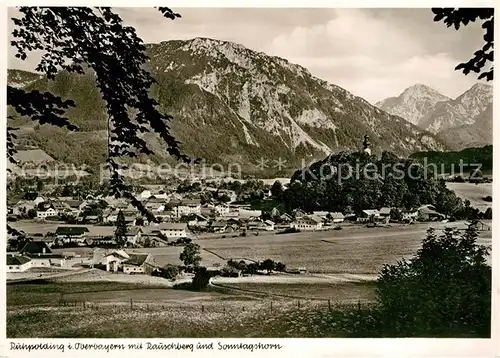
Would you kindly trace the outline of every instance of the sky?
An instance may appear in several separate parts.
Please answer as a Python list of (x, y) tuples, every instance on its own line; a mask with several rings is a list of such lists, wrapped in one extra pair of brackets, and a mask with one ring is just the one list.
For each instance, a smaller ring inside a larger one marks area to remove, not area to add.
[[(237, 8), (173, 8), (183, 16), (173, 21), (165, 18), (154, 8), (117, 8), (118, 12), (126, 24), (134, 27), (141, 38), (147, 43), (155, 43), (176, 39), (191, 39), (197, 37), (205, 37), (236, 42), (254, 50), (281, 57), (305, 67), (314, 75), (329, 82), (340, 86), (372, 103), (401, 93), (404, 89), (417, 83), (425, 84), (454, 99), (478, 81), (473, 73), (467, 76), (454, 69), (457, 64), (469, 60), (475, 51), (482, 47), (483, 33), (479, 23), (472, 23), (458, 31), (441, 23), (433, 22), (433, 14), (430, 9), (365, 9)], [(24, 61), (14, 58), (14, 51), (9, 51), (9, 68), (33, 70), (38, 62), (35, 54)], [(17, 10), (9, 8), (9, 17), (16, 16)], [(14, 28), (9, 20), (9, 32)]]

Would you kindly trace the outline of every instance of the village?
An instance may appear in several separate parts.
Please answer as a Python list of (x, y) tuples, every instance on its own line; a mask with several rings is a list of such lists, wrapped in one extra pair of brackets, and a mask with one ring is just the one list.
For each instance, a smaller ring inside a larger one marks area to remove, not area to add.
[[(167, 192), (161, 189), (146, 189), (136, 193), (136, 198), (157, 218), (156, 222), (148, 222), (132, 204), (111, 196), (89, 195), (80, 200), (73, 197), (27, 196), (9, 207), (9, 220), (12, 226), (23, 231), (28, 238), (26, 242), (18, 243), (12, 237), (8, 241), (19, 246), (10, 245), (7, 254), (7, 273), (24, 272), (34, 268), (51, 268), (72, 269), (74, 264), (85, 263), (92, 267), (100, 265), (107, 271), (129, 274), (152, 273), (156, 267), (150, 251), (154, 248), (181, 247), (187, 243), (208, 239), (236, 238), (242, 242), (248, 241), (247, 236), (286, 234), (348, 229), (358, 227), (379, 227), (399, 225), (407, 226), (419, 222), (446, 222), (444, 215), (436, 211), (432, 205), (423, 205), (413, 210), (403, 210), (396, 208), (368, 208), (359, 214), (321, 211), (308, 212), (298, 209), (288, 213), (282, 213), (275, 207), (268, 211), (251, 209), (251, 204), (242, 204), (234, 190), (226, 190), (202, 185), (197, 182), (194, 186), (200, 190), (186, 194), (175, 191)], [(126, 226), (124, 244), (119, 246), (116, 238), (117, 222), (120, 214)], [(216, 197), (221, 197), (223, 201), (210, 201), (202, 204), (203, 193), (207, 190), (217, 191)], [(261, 202), (272, 202), (273, 198), (271, 187), (264, 185)], [(490, 230), (490, 225), (480, 220), (480, 230)], [(306, 271), (304, 267), (296, 267), (292, 269)], [(84, 247), (86, 256), (79, 254)], [(141, 248), (141, 254), (134, 250)]]

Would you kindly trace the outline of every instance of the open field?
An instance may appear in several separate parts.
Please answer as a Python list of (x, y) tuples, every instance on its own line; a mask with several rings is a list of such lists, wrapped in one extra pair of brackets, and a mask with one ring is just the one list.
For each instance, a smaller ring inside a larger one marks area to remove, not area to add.
[(212, 292), (197, 292), (182, 290), (177, 290), (163, 286), (157, 283), (109, 282), (68, 282), (46, 281), (39, 281), (32, 283), (10, 284), (7, 287), (7, 304), (9, 308), (20, 306), (60, 305), (61, 300), (72, 304), (85, 302), (92, 303), (108, 303), (112, 302), (119, 303), (129, 303), (131, 298), (135, 302), (183, 302), (197, 300), (212, 299), (223, 295), (222, 293)]
[[(107, 303), (97, 306), (47, 307), (41, 308), (19, 307), (7, 311), (7, 337), (66, 338), (140, 338), (231, 337), (348, 337), (349, 333), (338, 328), (330, 321), (338, 319), (331, 314), (328, 303), (316, 301), (303, 301), (299, 309), (296, 300), (271, 301), (267, 300), (257, 300), (244, 303), (236, 301), (212, 302), (189, 302), (181, 305), (169, 303), (155, 304), (136, 304), (132, 310), (128, 304)], [(333, 304), (332, 308), (342, 307)]]
[[(282, 235), (262, 233), (258, 236), (249, 235), (245, 237), (206, 238), (195, 241), (203, 248), (201, 255), (204, 266), (224, 265), (227, 260), (231, 259), (236, 260), (240, 259), (263, 260), (268, 258), (285, 263), (290, 268), (305, 267), (309, 272), (335, 274), (377, 274), (385, 263), (393, 263), (404, 257), (411, 257), (420, 248), (422, 240), (429, 226), (440, 229), (447, 226), (461, 228), (466, 228), (462, 221), (452, 223), (420, 223), (412, 225), (396, 225), (392, 227), (385, 227), (369, 228), (361, 225), (346, 227), (342, 230), (336, 231), (328, 231), (306, 232)], [(169, 247), (133, 249), (138, 252), (151, 252), (156, 263), (161, 266), (168, 264), (181, 264), (179, 257), (183, 247)], [(70, 251), (83, 256), (91, 256), (94, 249), (83, 247), (79, 248), (64, 249), (55, 251)], [(491, 246), (491, 231), (482, 231), (478, 243)]]
[[(306, 267), (309, 272), (305, 275), (268, 275), (234, 278), (213, 278), (214, 287), (204, 292), (173, 289), (171, 280), (143, 275), (112, 274), (96, 269), (83, 271), (75, 275), (65, 275), (44, 281), (7, 285), (7, 337), (109, 337), (350, 337), (354, 333), (341, 327), (350, 311), (345, 311), (345, 307), (361, 307), (361, 316), (374, 297), (374, 280), (383, 265), (413, 255), (420, 246), (429, 224), (417, 224), (403, 226), (368, 228), (364, 226), (347, 226), (338, 231), (306, 232), (280, 235), (272, 234), (232, 238), (211, 238), (196, 240), (201, 247), (210, 251), (202, 250), (203, 265), (223, 264), (230, 258), (260, 260), (268, 258), (284, 262), (288, 267)], [(169, 263), (179, 264), (180, 247), (135, 249), (139, 251), (151, 252), (160, 266)], [(480, 232), (479, 244), (491, 245), (491, 231)], [(85, 257), (92, 254), (90, 247), (62, 250), (72, 251)], [(442, 229), (446, 226), (464, 227), (463, 223), (432, 223), (433, 227)], [(367, 336), (374, 337), (378, 331), (370, 331)]]
[(366, 283), (329, 283), (321, 282), (274, 283), (265, 283), (259, 282), (251, 283), (247, 282), (245, 283), (231, 282), (218, 284), (215, 280), (216, 286), (232, 289), (232, 292), (242, 292), (256, 294), (262, 294), (275, 297), (310, 300), (332, 300), (336, 302), (350, 303), (365, 302), (369, 302), (375, 300), (375, 292), (374, 294), (375, 285)]
[[(201, 247), (209, 250), (227, 259), (242, 259), (263, 260), (267, 258), (283, 262), (290, 268), (305, 267), (309, 272), (335, 274), (377, 274), (385, 263), (394, 263), (404, 257), (412, 257), (421, 246), (421, 241), (428, 227), (428, 225), (411, 225), (388, 228), (371, 228), (361, 227), (350, 230), (314, 232), (309, 233), (305, 232), (293, 234), (248, 236), (244, 238), (207, 239), (198, 241)], [(485, 245), (491, 245), (491, 232), (481, 232), (478, 242)], [(443, 228), (445, 224), (440, 223), (432, 226)], [(452, 223), (448, 226), (459, 226), (464, 224)]]
[(487, 202), (482, 199), (487, 196), (492, 196), (492, 183), (486, 183), (477, 185), (469, 183), (457, 183), (447, 182), (446, 185), (451, 190), (455, 191), (456, 195), (464, 200), (468, 200), (471, 202), (471, 206), (475, 207), (483, 211), (492, 206), (492, 202)]
[[(352, 288), (330, 287), (331, 303), (326, 300), (296, 300), (276, 296), (268, 297), (263, 290), (263, 295), (246, 292), (252, 287), (245, 285), (240, 287), (243, 291), (213, 288), (205, 292), (194, 292), (154, 286), (102, 282), (98, 283), (82, 282), (65, 283), (48, 282), (44, 283), (7, 285), (7, 337), (54, 337), (59, 338), (72, 337), (132, 337), (137, 338), (148, 337), (313, 337), (343, 336), (343, 332), (321, 327), (321, 317), (326, 318), (331, 309), (346, 307), (351, 300), (345, 298), (345, 293)], [(299, 293), (300, 287), (283, 285), (281, 291), (274, 285), (274, 291)], [(319, 296), (323, 291), (323, 299), (327, 296), (326, 287), (315, 286), (308, 287)], [(312, 328), (319, 326), (313, 331), (303, 329), (308, 326)], [(362, 285), (358, 289), (362, 293)]]

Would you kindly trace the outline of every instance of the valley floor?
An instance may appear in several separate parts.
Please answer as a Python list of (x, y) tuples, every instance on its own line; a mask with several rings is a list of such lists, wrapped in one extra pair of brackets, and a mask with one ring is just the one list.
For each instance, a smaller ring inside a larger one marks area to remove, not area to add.
[[(411, 257), (418, 249), (429, 224), (414, 224), (372, 228), (361, 226), (346, 227), (342, 230), (277, 235), (273, 234), (232, 238), (210, 238), (197, 240), (202, 249), (203, 264), (207, 266), (233, 259), (263, 260), (267, 258), (284, 262), (289, 267), (307, 267), (308, 274), (280, 274), (233, 278), (214, 278), (207, 292), (197, 292), (174, 289), (173, 284), (190, 281), (189, 275), (174, 282), (162, 278), (143, 275), (112, 274), (98, 269), (84, 269), (81, 264), (92, 251), (86, 248), (76, 249), (81, 256), (72, 269), (46, 272), (40, 270), (17, 274), (9, 274), (8, 278), (18, 280), (7, 285), (7, 337), (257, 337), (334, 337), (351, 336), (349, 332), (334, 329), (336, 323), (331, 321), (331, 310), (342, 316), (346, 306), (362, 310), (374, 301), (374, 281), (383, 264), (395, 262), (403, 257)], [(138, 250), (151, 252), (158, 264), (177, 263), (181, 247), (164, 247)], [(478, 243), (491, 246), (491, 231), (482, 231)], [(433, 228), (441, 229), (448, 226), (463, 228), (466, 224), (460, 223), (432, 223)]]

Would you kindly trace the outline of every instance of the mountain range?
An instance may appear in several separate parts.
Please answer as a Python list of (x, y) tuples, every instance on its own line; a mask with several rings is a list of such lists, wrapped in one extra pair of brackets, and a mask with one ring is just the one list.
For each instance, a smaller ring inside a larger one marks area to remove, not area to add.
[[(435, 135), (414, 125), (398, 115), (392, 115), (343, 89), (311, 75), (307, 69), (281, 58), (254, 51), (234, 43), (204, 38), (196, 38), (188, 41), (177, 40), (148, 45), (147, 50), (150, 60), (147, 65), (157, 84), (152, 87), (152, 94), (158, 101), (161, 110), (174, 116), (171, 126), (172, 132), (181, 143), (181, 149), (189, 155), (206, 159), (208, 163), (242, 163), (248, 171), (257, 170), (256, 164), (262, 157), (270, 162), (282, 158), (290, 168), (300, 166), (303, 159), (314, 160), (335, 152), (360, 148), (364, 135), (369, 135), (373, 153), (389, 150), (402, 156), (417, 151), (446, 149), (446, 145)], [(18, 119), (16, 124), (21, 127), (20, 145), (40, 147), (57, 160), (89, 164), (102, 161), (106, 153), (106, 110), (95, 81), (95, 76), (90, 70), (81, 75), (62, 71), (51, 81), (18, 71), (15, 76), (9, 70), (9, 83), (26, 83), (25, 88), (49, 91), (66, 99), (73, 99), (78, 106), (67, 111), (68, 118), (82, 130), (78, 134), (45, 125), (35, 127), (28, 120)], [(154, 160), (166, 160), (161, 144), (155, 136), (146, 138), (157, 155)]]
[(392, 114), (400, 116), (423, 129), (435, 134), (444, 140), (451, 149), (460, 150), (468, 147), (492, 144), (492, 127), (493, 115), (492, 111), (493, 99), (493, 86), (477, 83), (454, 100), (425, 85), (419, 84), (407, 88), (397, 97), (392, 97), (376, 103), (378, 107)]

